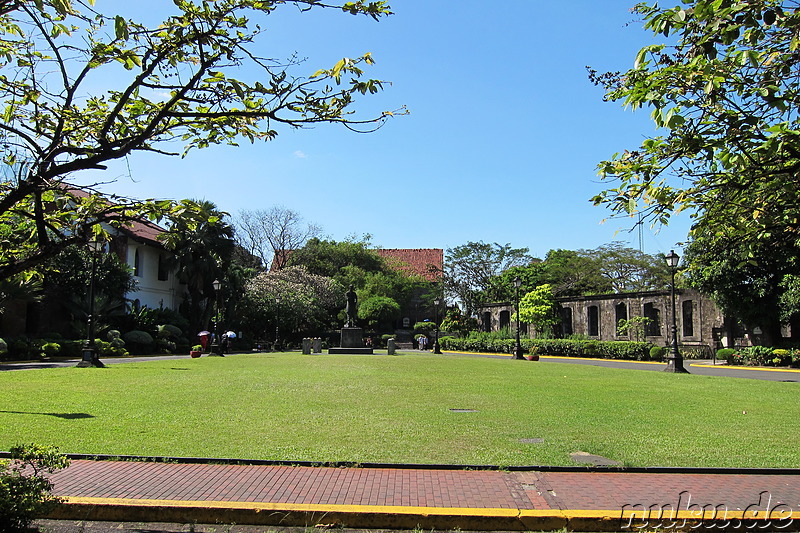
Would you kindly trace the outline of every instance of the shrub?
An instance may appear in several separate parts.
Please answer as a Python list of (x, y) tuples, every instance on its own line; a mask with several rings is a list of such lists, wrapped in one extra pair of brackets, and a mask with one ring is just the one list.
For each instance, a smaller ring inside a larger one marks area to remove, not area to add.
[(1, 337), (0, 340), (0, 356), (2, 356), (8, 353), (8, 346), (6, 342)]
[(113, 342), (106, 342), (99, 338), (95, 340), (95, 349), (97, 352), (98, 356), (102, 356), (106, 357), (109, 356), (120, 357), (128, 355), (127, 350), (123, 347), (114, 346)]
[(183, 333), (181, 329), (176, 326), (169, 324), (162, 324), (157, 327), (158, 336), (161, 338), (173, 340), (182, 337)]
[[(435, 330), (436, 326), (434, 322), (427, 321), (429, 322), (418, 322), (414, 324), (413, 328), (415, 332), (419, 332), (423, 333), (427, 336), (431, 332)], [(417, 338), (417, 336), (414, 337)]]
[(736, 354), (736, 350), (731, 348), (723, 348), (716, 351), (716, 359), (722, 359), (726, 360), (727, 364), (734, 364), (734, 355)]
[(48, 511), (61, 500), (51, 495), (52, 484), (43, 473), (50, 473), (68, 466), (69, 460), (55, 448), (31, 445), (13, 447), (10, 451), (10, 460), (0, 465), (0, 530), (7, 532), (19, 532), (26, 531), (33, 520), (38, 516)]
[(599, 355), (599, 341), (592, 340), (583, 341), (583, 347), (584, 355), (594, 356), (595, 355)]
[(61, 347), (59, 343), (53, 342), (50, 342), (43, 344), (41, 349), (43, 354), (48, 357), (56, 355), (60, 351)]
[(163, 353), (167, 354), (176, 353), (177, 345), (174, 341), (162, 338), (156, 339), (156, 346), (158, 349), (159, 353)]
[(792, 354), (790, 350), (786, 349), (774, 349), (772, 352), (773, 357), (772, 362), (775, 366), (790, 366), (792, 359)]
[(154, 341), (152, 336), (147, 332), (139, 330), (133, 330), (123, 334), (123, 339), (130, 348), (130, 352), (138, 354), (144, 354), (149, 352), (152, 350)]
[(198, 344), (193, 346), (192, 345), (191, 351), (201, 351), (203, 350), (202, 345)]
[(62, 357), (66, 357), (73, 358), (82, 356), (82, 349), (84, 341), (80, 340), (66, 340), (60, 342), (61, 349), (60, 353)]
[[(560, 339), (521, 339), (522, 348), (527, 352), (546, 355), (568, 357), (581, 357), (586, 356), (613, 359), (640, 360), (648, 360), (652, 344), (645, 342), (580, 340)], [(440, 342), (443, 349), (457, 351), (496, 353), (511, 353), (515, 344), (515, 339), (505, 339), (488, 333), (472, 334), (467, 338), (441, 337)]]
[(750, 366), (758, 366), (773, 365), (772, 361), (773, 357), (772, 353), (773, 349), (765, 346), (750, 346), (739, 350), (744, 364)]
[(654, 361), (659, 361), (663, 359), (667, 352), (667, 349), (664, 347), (658, 346), (654, 346), (650, 348), (649, 353), (650, 359)]

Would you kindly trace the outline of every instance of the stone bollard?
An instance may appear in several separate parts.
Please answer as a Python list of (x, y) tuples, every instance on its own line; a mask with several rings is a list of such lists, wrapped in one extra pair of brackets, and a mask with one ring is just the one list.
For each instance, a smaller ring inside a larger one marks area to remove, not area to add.
[(309, 355), (311, 352), (311, 339), (309, 338), (303, 338), (302, 341), (302, 353), (305, 355)]
[(396, 355), (396, 344), (395, 339), (391, 338), (387, 340), (388, 355)]
[(322, 353), (322, 339), (317, 337), (312, 340), (313, 352), (314, 353)]

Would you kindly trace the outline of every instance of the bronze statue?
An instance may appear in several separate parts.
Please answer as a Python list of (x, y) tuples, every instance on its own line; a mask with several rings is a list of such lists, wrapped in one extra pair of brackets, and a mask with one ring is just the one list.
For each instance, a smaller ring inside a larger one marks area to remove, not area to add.
[(356, 327), (357, 309), (357, 295), (354, 289), (354, 285), (350, 285), (348, 292), (346, 294), (347, 301), (345, 309), (347, 317), (344, 327)]

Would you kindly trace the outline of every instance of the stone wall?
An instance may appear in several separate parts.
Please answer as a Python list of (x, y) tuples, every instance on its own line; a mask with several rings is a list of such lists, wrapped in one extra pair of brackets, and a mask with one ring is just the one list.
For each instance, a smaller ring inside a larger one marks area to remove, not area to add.
[[(642, 340), (664, 346), (671, 342), (672, 309), (669, 290), (648, 292), (600, 295), (557, 299), (562, 313), (560, 336), (578, 335), (599, 340)], [(724, 316), (709, 297), (691, 289), (676, 290), (676, 318), (679, 345), (703, 347), (708, 351), (727, 346), (750, 344), (743, 333), (726, 321)], [(486, 304), (479, 309), (478, 316), (484, 331), (497, 331), (504, 325), (511, 325), (512, 332), (516, 324), (508, 322), (515, 310), (511, 302)], [(628, 319), (646, 315), (651, 321), (647, 331), (620, 333), (617, 327), (620, 319)]]

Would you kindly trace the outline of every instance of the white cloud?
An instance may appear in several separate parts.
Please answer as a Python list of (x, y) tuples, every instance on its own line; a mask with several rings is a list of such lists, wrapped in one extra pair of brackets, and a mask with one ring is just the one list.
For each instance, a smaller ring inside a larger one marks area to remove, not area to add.
[(293, 155), (297, 158), (299, 158), (303, 159), (308, 157), (307, 156), (303, 151), (299, 150), (298, 150), (293, 153)]

